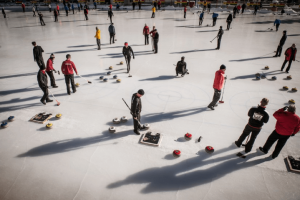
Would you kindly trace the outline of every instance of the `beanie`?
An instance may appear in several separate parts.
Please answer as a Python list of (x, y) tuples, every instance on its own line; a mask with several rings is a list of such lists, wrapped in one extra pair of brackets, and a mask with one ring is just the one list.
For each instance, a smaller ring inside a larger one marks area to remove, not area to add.
[(125, 42), (124, 45), (128, 45), (128, 42)]
[(223, 63), (220, 67), (220, 69), (226, 69), (226, 67)]
[(138, 89), (138, 94), (143, 95), (144, 95), (144, 91), (145, 90), (141, 89), (139, 91)]
[(55, 58), (54, 54), (52, 53), (50, 56), (50, 58)]

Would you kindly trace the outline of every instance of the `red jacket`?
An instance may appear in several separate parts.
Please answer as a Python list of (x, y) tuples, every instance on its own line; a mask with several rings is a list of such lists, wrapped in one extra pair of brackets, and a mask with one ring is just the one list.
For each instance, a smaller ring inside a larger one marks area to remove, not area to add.
[[(285, 57), (286, 55), (285, 60), (290, 60), (292, 52), (292, 47), (288, 48), (285, 52)], [(297, 50), (295, 47), (295, 53), (293, 59), (292, 57), (293, 61), (295, 61)]]
[(186, 5), (184, 8), (184, 12), (188, 11), (187, 10)]
[(145, 34), (149, 35), (149, 27), (147, 26), (145, 26), (143, 30), (143, 34)]
[(23, 7), (21, 8), (25, 8), (25, 4), (20, 5)]
[(56, 6), (56, 7), (59, 12), (59, 5)]
[(61, 68), (62, 73), (65, 75), (69, 75), (73, 74), (73, 68), (76, 73), (77, 75), (77, 70), (74, 63), (72, 61), (68, 60), (67, 60), (63, 62)]
[(161, 3), (162, 2), (158, 1), (158, 5), (161, 5)]
[(112, 9), (112, 4), (110, 4), (109, 8)]
[(47, 62), (46, 72), (47, 71), (49, 71), (54, 70), (53, 66), (53, 62), (51, 58), (49, 58)]
[(273, 114), (273, 115), (277, 120), (275, 129), (278, 134), (283, 135), (289, 136), (298, 132), (300, 128), (300, 120), (299, 116), (293, 113), (282, 110), (284, 109), (280, 109)]
[(213, 88), (218, 90), (222, 90), (222, 89), (224, 85), (225, 78), (224, 77), (224, 73), (226, 73), (222, 70), (218, 70), (217, 72), (216, 70), (215, 77), (213, 87)]

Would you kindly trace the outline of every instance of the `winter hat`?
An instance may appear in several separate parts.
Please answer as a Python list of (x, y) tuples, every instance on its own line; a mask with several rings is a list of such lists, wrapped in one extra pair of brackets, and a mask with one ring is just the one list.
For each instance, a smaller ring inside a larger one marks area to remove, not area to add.
[(145, 94), (143, 93), (145, 93), (143, 89), (139, 89), (141, 90), (138, 90), (138, 94), (143, 95)]
[(222, 64), (220, 67), (220, 69), (226, 69), (226, 66)]
[(128, 42), (125, 42), (124, 45), (128, 45)]
[(50, 58), (55, 58), (54, 54), (52, 53), (50, 56)]
[(220, 26), (220, 29), (222, 29), (222, 26)]
[(288, 31), (285, 30), (282, 32), (286, 33)]

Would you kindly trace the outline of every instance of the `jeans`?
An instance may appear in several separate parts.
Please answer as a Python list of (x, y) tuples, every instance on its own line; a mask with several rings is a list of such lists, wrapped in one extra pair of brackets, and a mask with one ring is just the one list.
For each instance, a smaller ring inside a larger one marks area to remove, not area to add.
[(282, 51), (282, 47), (284, 46), (279, 45), (277, 49), (276, 54), (275, 56), (279, 56), (280, 58)]
[(145, 45), (149, 44), (149, 34), (145, 34), (144, 37), (145, 35)]
[(71, 81), (72, 91), (75, 92), (76, 92), (76, 88), (74, 82), (74, 74), (70, 74), (72, 75), (65, 75), (65, 80), (67, 88), (67, 93), (70, 94), (70, 83)]
[(214, 94), (212, 102), (207, 106), (209, 107), (213, 106), (214, 107), (217, 103), (219, 100), (221, 96), (221, 90), (214, 89)]
[(114, 34), (110, 34), (110, 44), (113, 43), (115, 43), (114, 40), (115, 35)]
[(43, 102), (48, 99), (49, 99), (48, 96), (48, 89), (46, 87), (42, 87), (44, 88), (41, 88), (44, 93), (43, 98), (42, 96), (41, 101), (43, 101)]

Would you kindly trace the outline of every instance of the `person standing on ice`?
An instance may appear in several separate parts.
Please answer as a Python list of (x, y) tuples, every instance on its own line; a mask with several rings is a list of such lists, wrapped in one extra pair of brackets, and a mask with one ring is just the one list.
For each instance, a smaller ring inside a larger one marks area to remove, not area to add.
[(180, 61), (178, 61), (175, 69), (176, 73), (176, 76), (178, 76), (178, 74), (183, 74), (180, 76), (184, 77), (185, 74), (189, 74), (188, 70), (186, 69), (187, 65), (185, 61), (184, 62), (185, 57), (183, 56)]
[(60, 9), (59, 5), (57, 3), (56, 8), (56, 9), (58, 13), (59, 16), (60, 14), (59, 9)]
[(296, 109), (295, 105), (289, 105), (275, 112), (273, 115), (277, 121), (276, 124), (275, 129), (268, 138), (266, 142), (263, 147), (259, 147), (259, 150), (265, 154), (267, 154), (269, 150), (276, 141), (277, 141), (277, 143), (275, 149), (272, 154), (272, 159), (276, 158), (279, 154), (281, 150), (284, 146), (287, 141), (290, 137), (290, 136), (294, 136), (300, 129), (300, 119), (298, 115), (294, 113), (296, 113)]
[(215, 26), (216, 24), (217, 19), (218, 15), (217, 13), (213, 13), (212, 18), (213, 18), (213, 22), (212, 26)]
[(284, 45), (287, 38), (286, 31), (286, 30), (283, 31), (283, 35), (279, 43), (276, 53), (276, 55), (272, 57), (278, 57), (279, 56), (280, 58), (282, 51), (283, 45)]
[(132, 49), (130, 46), (129, 47), (127, 42), (125, 42), (122, 52), (125, 58), (127, 65), (127, 73), (131, 72), (130, 71), (130, 68), (131, 54), (133, 55), (133, 59), (135, 59), (133, 50)]
[(152, 12), (152, 17), (150, 18), (155, 18), (155, 15), (156, 9), (153, 5)]
[(47, 103), (49, 102), (53, 102), (53, 100), (49, 99), (48, 94), (48, 88), (47, 84), (48, 84), (47, 76), (45, 71), (45, 67), (43, 66), (41, 66), (39, 72), (38, 70), (37, 78), (38, 84), (41, 89), (42, 90), (44, 94), (40, 101), (41, 101), (45, 106), (47, 101)]
[(68, 16), (68, 13), (69, 9), (66, 5), (65, 8), (66, 16)]
[(50, 57), (47, 62), (46, 72), (48, 75), (50, 79), (51, 85), (53, 88), (57, 88), (58, 86), (56, 85), (54, 76), (53, 71), (55, 71), (55, 69), (53, 67), (54, 60), (55, 58), (54, 54), (51, 54)]
[(112, 9), (109, 9), (108, 12), (108, 16), (110, 19), (110, 23), (114, 23), (112, 21), (112, 16), (114, 16), (113, 11), (112, 13)]
[(237, 11), (238, 11), (237, 6), (234, 6), (233, 11), (233, 18), (235, 18)]
[(293, 45), (285, 51), (285, 59), (281, 69), (281, 71), (283, 71), (287, 62), (289, 62), (288, 66), (286, 70), (286, 73), (289, 73), (290, 68), (293, 60), (294, 61), (295, 61), (297, 50), (296, 46), (295, 44), (291, 44)]
[(161, 2), (162, 1), (158, 0), (158, 10), (162, 9), (161, 8)]
[(36, 61), (38, 66), (39, 66), (40, 70), (41, 68), (45, 69), (46, 68), (44, 62), (42, 54), (44, 51), (41, 46), (37, 46), (35, 41), (33, 42), (32, 43), (33, 47), (34, 45), (33, 51), (34, 61)]
[(97, 26), (96, 28), (96, 35), (94, 37), (96, 38), (96, 42), (98, 46), (98, 50), (101, 50), (101, 43), (100, 38), (101, 40), (101, 34), (100, 36), (101, 32), (98, 28)]
[(141, 98), (145, 93), (143, 89), (141, 89), (137, 91), (139, 92), (133, 94), (131, 100), (131, 112), (133, 117), (134, 129), (134, 133), (138, 134), (136, 135), (140, 135), (139, 129), (140, 130), (142, 130), (146, 128), (143, 126), (141, 127), (139, 122), (141, 117), (140, 116), (141, 111), (142, 109), (142, 105)]
[(71, 6), (73, 13), (74, 14), (75, 14), (75, 10), (73, 2)]
[(203, 10), (199, 17), (199, 26), (203, 24), (202, 23), (204, 18), (204, 12)]
[(135, 5), (136, 5), (134, 1), (132, 3), (132, 9), (135, 10)]
[(186, 18), (187, 5), (186, 7), (185, 5), (184, 10), (184, 18)]
[(250, 139), (245, 146), (245, 152), (241, 152), (244, 154), (245, 153), (249, 153), (252, 149), (254, 143), (257, 136), (260, 132), (262, 128), (263, 125), (269, 121), (269, 115), (267, 111), (266, 110), (266, 106), (268, 105), (269, 101), (267, 98), (263, 98), (258, 106), (254, 107), (251, 108), (248, 112), (249, 120), (238, 140), (234, 142), (238, 148), (240, 147), (247, 136), (251, 135)]
[(37, 16), (36, 15), (35, 5), (34, 7), (33, 5), (32, 9), (33, 13), (33, 17)]
[(21, 6), (23, 11), (24, 13), (25, 11), (25, 4), (22, 2)]
[(149, 28), (146, 23), (143, 29), (143, 34), (145, 38), (145, 45), (149, 45)]
[(84, 8), (84, 11), (85, 19), (88, 20), (88, 9), (86, 8)]
[(278, 31), (279, 25), (280, 27), (281, 21), (279, 19), (275, 19), (274, 24), (275, 27), (276, 25), (276, 31)]
[(48, 4), (49, 12), (52, 12), (51, 3)]
[(214, 89), (214, 94), (212, 102), (208, 105), (208, 109), (209, 108), (212, 110), (214, 110), (214, 106), (215, 108), (218, 104), (217, 103), (219, 100), (221, 96), (221, 91), (224, 85), (224, 82), (227, 77), (225, 77), (226, 66), (222, 64), (220, 67), (220, 70), (216, 71), (215, 76), (213, 87)]
[(54, 22), (58, 22), (58, 12), (55, 8), (54, 10), (54, 14), (55, 20)]
[(141, 1), (139, 0), (138, 3), (139, 10), (141, 10)]
[(154, 35), (153, 39), (154, 43), (154, 53), (157, 54), (158, 53), (158, 49), (159, 35), (157, 31), (157, 29), (154, 30)]
[(77, 73), (75, 74), (78, 75), (77, 70), (75, 64), (69, 59), (71, 59), (71, 55), (69, 54), (67, 54), (66, 57), (67, 60), (66, 60), (62, 63), (61, 70), (65, 77), (65, 80), (67, 88), (67, 92), (70, 96), (71, 95), (70, 88), (70, 81), (71, 83), (73, 93), (77, 92), (76, 91), (76, 89), (74, 81), (74, 77), (73, 70)]
[(207, 3), (208, 13), (210, 13), (211, 5), (211, 3)]
[(113, 43), (115, 43), (115, 39), (113, 38), (115, 38), (115, 34), (116, 34), (115, 28), (113, 23), (112, 22), (108, 29), (110, 36), (110, 44)]
[(6, 15), (4, 7), (2, 7), (2, 13), (4, 18), (6, 18)]
[(253, 15), (256, 15), (258, 10), (258, 5), (255, 5), (254, 7), (254, 11)]
[(40, 11), (38, 14), (40, 20), (41, 26), (45, 26), (45, 23), (43, 19), (43, 15)]
[(155, 30), (155, 26), (153, 26), (153, 28), (151, 32), (150, 32), (152, 47), (152, 51), (154, 51), (154, 39), (153, 39), (155, 35), (154, 30)]
[(243, 14), (246, 7), (247, 7), (245, 3), (243, 3), (242, 6), (242, 14)]
[(226, 21), (227, 23), (227, 30), (229, 31), (230, 30), (230, 26), (233, 19), (232, 16), (232, 14), (228, 14), (230, 15), (228, 16)]
[(217, 36), (218, 37), (217, 46), (216, 50), (219, 50), (220, 48), (222, 36), (224, 33), (223, 28), (222, 30), (222, 26), (221, 25)]

